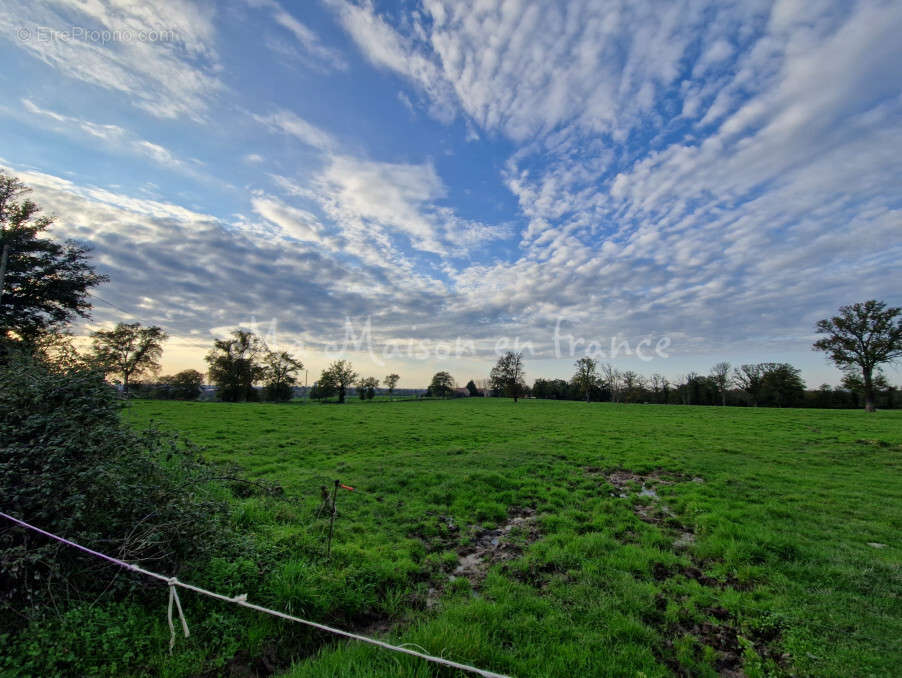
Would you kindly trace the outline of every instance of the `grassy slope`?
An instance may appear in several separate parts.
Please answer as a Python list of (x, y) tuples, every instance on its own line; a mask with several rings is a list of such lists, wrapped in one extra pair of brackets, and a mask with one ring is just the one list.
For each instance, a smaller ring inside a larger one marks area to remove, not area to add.
[[(442, 402), (357, 403), (345, 406), (138, 402), (125, 415), (139, 425), (154, 421), (206, 446), (208, 458), (239, 464), (249, 477), (275, 480), (300, 501), (245, 499), (236, 508), (236, 519), (256, 528), (287, 553), (281, 570), (272, 575), (270, 603), (322, 621), (364, 627), (367, 620), (390, 617), (396, 624), (390, 636), (461, 661), (520, 676), (671, 674), (676, 666), (693, 675), (716, 675), (718, 637), (730, 636), (744, 648), (744, 670), (748, 675), (785, 671), (815, 675), (890, 675), (902, 664), (902, 612), (900, 571), (902, 516), (902, 413), (648, 406), (471, 399)], [(512, 507), (535, 507), (541, 536), (518, 560), (494, 566), (477, 593), (464, 581), (446, 582), (472, 526), (503, 523)], [(291, 676), (374, 675), (433, 675), (426, 665), (364, 646), (335, 643), (295, 666)], [(663, 468), (705, 480), (660, 486), (660, 498), (676, 515), (669, 526), (641, 521), (631, 505), (651, 499), (614, 496), (603, 475), (585, 469), (647, 471)], [(323, 521), (313, 521), (321, 486), (337, 478), (364, 491), (340, 494), (333, 562), (315, 563)], [(679, 523), (694, 530), (697, 541), (686, 551), (674, 549), (674, 529)], [(429, 587), (445, 588), (441, 603), (430, 611), (422, 608)], [(449, 533), (447, 516), (463, 528)]]

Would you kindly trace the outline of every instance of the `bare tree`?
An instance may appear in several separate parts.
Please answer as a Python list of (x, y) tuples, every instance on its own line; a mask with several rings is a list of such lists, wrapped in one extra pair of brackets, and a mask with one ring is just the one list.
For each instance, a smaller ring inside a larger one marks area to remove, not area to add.
[(730, 373), (731, 365), (727, 362), (719, 362), (712, 367), (710, 376), (717, 388), (721, 396), (721, 405), (726, 406), (726, 393), (730, 383)]
[(659, 400), (659, 395), (663, 389), (663, 385), (665, 380), (663, 376), (658, 373), (654, 373), (649, 380), (649, 385), (652, 391), (654, 400), (657, 404)]
[(599, 368), (602, 380), (611, 393), (611, 398), (612, 402), (619, 402), (621, 391), (621, 373), (610, 364), (606, 363)]

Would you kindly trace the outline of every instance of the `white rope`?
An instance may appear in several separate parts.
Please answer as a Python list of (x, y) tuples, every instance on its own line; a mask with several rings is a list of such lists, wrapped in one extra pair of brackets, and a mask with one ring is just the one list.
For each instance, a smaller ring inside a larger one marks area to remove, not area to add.
[(170, 641), (169, 650), (171, 655), (175, 644), (176, 634), (173, 622), (173, 601), (175, 602), (185, 637), (189, 637), (190, 633), (188, 627), (182, 608), (176, 587), (178, 581), (174, 576), (168, 580), (169, 591), (168, 612), (168, 623), (170, 630)]
[(174, 577), (169, 577), (147, 570), (138, 566), (91, 549), (39, 528), (7, 514), (0, 512), (0, 516), (15, 523), (99, 558), (106, 560), (140, 574), (162, 581), (168, 585), (170, 593), (168, 612), (168, 620), (171, 633), (170, 652), (175, 642), (175, 628), (172, 615), (174, 601), (180, 618), (185, 637), (189, 637), (189, 631), (175, 587), (180, 587), (209, 597), (301, 624), (350, 639), (370, 644), (384, 649), (417, 657), (427, 661), (483, 676), (487, 678), (510, 678), (510, 676), (496, 673), (453, 661), (426, 653), (413, 650), (403, 646), (396, 646), (385, 642), (304, 619), (248, 602), (246, 594), (229, 597), (180, 581)]

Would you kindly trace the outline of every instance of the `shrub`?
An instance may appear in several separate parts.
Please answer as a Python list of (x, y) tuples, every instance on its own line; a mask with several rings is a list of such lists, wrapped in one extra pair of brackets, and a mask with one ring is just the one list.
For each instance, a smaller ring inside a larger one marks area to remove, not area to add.
[[(12, 354), (0, 375), (0, 495), (4, 512), (98, 550), (163, 573), (174, 574), (188, 563), (199, 565), (216, 553), (234, 552), (242, 548), (240, 539), (228, 526), (225, 492), (209, 480), (213, 473), (188, 447), (153, 430), (136, 434), (119, 421), (120, 400), (99, 373), (79, 364), (54, 365), (31, 357)], [(32, 620), (55, 608), (59, 601), (93, 600), (103, 593), (146, 584), (131, 577), (114, 577), (122, 572), (116, 566), (86, 557), (76, 550), (19, 528), (0, 524), (0, 612), (16, 611)], [(0, 633), (14, 614), (0, 614)]]

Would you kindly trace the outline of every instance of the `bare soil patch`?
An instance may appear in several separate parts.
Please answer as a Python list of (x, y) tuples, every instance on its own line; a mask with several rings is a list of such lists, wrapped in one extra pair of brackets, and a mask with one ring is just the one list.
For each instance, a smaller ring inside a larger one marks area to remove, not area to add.
[(510, 511), (509, 520), (494, 529), (478, 529), (473, 536), (473, 543), (458, 550), (458, 564), (452, 573), (452, 579), (462, 577), (468, 579), (474, 588), (478, 588), (490, 566), (497, 563), (519, 558), (522, 554), (525, 546), (537, 540), (540, 536), (535, 523), (535, 510), (530, 508), (515, 508)]

